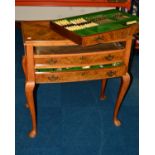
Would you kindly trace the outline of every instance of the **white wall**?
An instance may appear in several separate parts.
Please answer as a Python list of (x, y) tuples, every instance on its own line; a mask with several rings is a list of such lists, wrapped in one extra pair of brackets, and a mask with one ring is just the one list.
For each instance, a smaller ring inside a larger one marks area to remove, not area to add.
[(109, 9), (111, 9), (112, 8), (100, 7), (16, 7), (15, 10), (15, 17), (16, 21), (25, 20), (49, 20), (59, 18), (67, 17), (77, 15), (93, 12), (101, 11)]

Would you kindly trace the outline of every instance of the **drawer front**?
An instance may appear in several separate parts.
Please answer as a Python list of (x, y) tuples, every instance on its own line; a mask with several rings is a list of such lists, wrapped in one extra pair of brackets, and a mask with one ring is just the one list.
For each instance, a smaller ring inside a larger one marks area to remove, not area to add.
[(136, 32), (137, 32), (138, 25), (136, 24), (135, 24), (131, 26), (130, 27), (114, 31), (108, 32), (102, 33), (104, 34), (99, 34), (91, 36), (85, 37), (83, 38), (82, 43), (83, 46), (88, 46), (97, 44), (101, 43), (116, 42), (122, 40), (124, 40), (130, 37), (132, 37), (132, 35)]
[(123, 66), (111, 68), (100, 69), (84, 70), (80, 71), (76, 71), (58, 72), (44, 72), (46, 73), (40, 72), (36, 72), (35, 76), (36, 80), (36, 83), (55, 83), (68, 82), (81, 81), (90, 80), (94, 80), (108, 78), (118, 77), (124, 75), (126, 72), (126, 68), (123, 64)]
[(124, 50), (118, 50), (114, 52), (100, 52), (89, 54), (77, 54), (67, 55), (54, 56), (50, 55), (45, 57), (39, 57), (35, 58), (35, 68), (59, 68), (68, 67), (83, 66), (94, 65), (105, 64), (109, 64), (114, 62), (121, 61), (123, 60)]

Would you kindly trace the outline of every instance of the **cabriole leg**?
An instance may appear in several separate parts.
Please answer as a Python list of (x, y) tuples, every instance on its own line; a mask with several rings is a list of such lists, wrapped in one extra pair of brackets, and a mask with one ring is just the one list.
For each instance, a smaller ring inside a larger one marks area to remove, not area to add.
[(29, 133), (29, 137), (34, 138), (36, 135), (36, 113), (35, 109), (34, 98), (33, 93), (35, 85), (35, 82), (31, 82), (27, 81), (25, 85), (25, 89), (26, 95), (27, 100), (31, 115), (32, 123), (32, 129)]
[[(23, 56), (22, 61), (22, 67), (24, 72), (25, 78), (26, 80), (27, 76), (26, 78), (27, 74), (26, 63), (26, 56)], [(30, 108), (29, 107), (28, 103), (25, 104), (26, 108)]]
[(100, 100), (102, 100), (106, 99), (105, 93), (105, 89), (107, 81), (107, 79), (103, 79), (101, 82), (101, 87), (100, 96)]
[(118, 114), (120, 107), (120, 106), (125, 95), (128, 89), (130, 82), (130, 76), (127, 72), (124, 76), (122, 76), (121, 80), (121, 84), (117, 99), (114, 110), (113, 120), (115, 125), (118, 126), (122, 125), (121, 124), (121, 122), (118, 118)]

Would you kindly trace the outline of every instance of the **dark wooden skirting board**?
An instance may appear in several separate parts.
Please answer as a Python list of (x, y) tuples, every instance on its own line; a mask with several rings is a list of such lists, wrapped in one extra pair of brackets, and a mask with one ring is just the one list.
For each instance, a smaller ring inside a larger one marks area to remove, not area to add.
[(130, 0), (127, 0), (127, 2), (108, 2), (108, 0), (103, 0), (105, 1), (101, 0), (43, 0), (45, 1), (41, 0), (16, 0), (15, 3), (16, 6), (78, 6), (85, 7), (83, 6), (96, 7), (122, 7), (130, 9)]

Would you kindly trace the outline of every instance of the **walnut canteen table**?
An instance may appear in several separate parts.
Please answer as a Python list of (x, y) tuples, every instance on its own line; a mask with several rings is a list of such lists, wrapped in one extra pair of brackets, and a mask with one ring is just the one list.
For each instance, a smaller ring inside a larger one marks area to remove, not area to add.
[(133, 34), (138, 31), (138, 24), (133, 24), (126, 28), (117, 30), (113, 32), (108, 32), (104, 35), (104, 39), (100, 39), (101, 36), (95, 36), (94, 40), (89, 40), (89, 44), (93, 43), (93, 46), (82, 46), (77, 44), (69, 39), (67, 39), (54, 31), (51, 27), (50, 21), (26, 21), (21, 23), (24, 43), (25, 53), (22, 60), (22, 64), (25, 76), (25, 91), (27, 102), (27, 107), (29, 108), (32, 120), (32, 128), (28, 135), (32, 138), (35, 137), (37, 133), (36, 112), (33, 94), (34, 89), (36, 84), (51, 83), (56, 83), (71, 82), (93, 80), (102, 80), (101, 87), (100, 100), (105, 98), (104, 92), (107, 79), (111, 78), (120, 77), (121, 79), (121, 84), (117, 99), (115, 105), (113, 117), (113, 121), (116, 126), (120, 126), (122, 124), (118, 118), (118, 114), (120, 106), (129, 86), (130, 82), (130, 76), (128, 72), (128, 66), (132, 41)]

